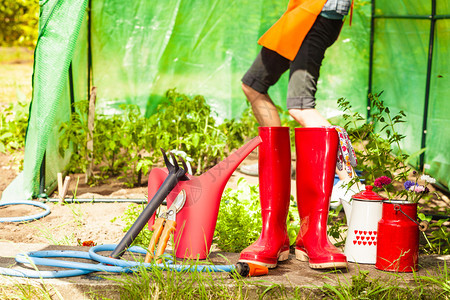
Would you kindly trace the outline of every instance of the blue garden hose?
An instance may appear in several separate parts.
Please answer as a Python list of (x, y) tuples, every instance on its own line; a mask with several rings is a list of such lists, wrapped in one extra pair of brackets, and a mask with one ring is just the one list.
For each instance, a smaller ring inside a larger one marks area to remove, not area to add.
[[(194, 265), (196, 266), (174, 264), (171, 260), (167, 260), (164, 264), (158, 264), (144, 263), (133, 261), (128, 261), (107, 257), (97, 254), (97, 252), (104, 251), (111, 251), (115, 249), (117, 245), (111, 244), (94, 246), (88, 252), (59, 250), (30, 252), (26, 254), (20, 254), (16, 256), (16, 262), (26, 264), (66, 268), (71, 270), (57, 271), (19, 270), (4, 268), (0, 268), (0, 274), (11, 276), (33, 278), (57, 278), (77, 276), (88, 274), (94, 272), (127, 273), (137, 271), (139, 267), (150, 268), (157, 268), (166, 271), (170, 270), (180, 272), (232, 272), (236, 269), (234, 265)], [(58, 257), (87, 259), (96, 261), (98, 264), (58, 260), (59, 259), (50, 259), (50, 257)], [(127, 249), (130, 253), (146, 254), (148, 250), (135, 246)]]
[(0, 202), (0, 206), (19, 205), (30, 205), (39, 207), (45, 210), (37, 214), (27, 216), (11, 217), (0, 218), (0, 222), (20, 222), (33, 221), (41, 218), (47, 216), (50, 212), (50, 207), (45, 204), (40, 202), (34, 201), (23, 200), (23, 201), (4, 202)]
[[(116, 245), (112, 244), (107, 244), (103, 245), (100, 245), (93, 247), (89, 250), (89, 254), (92, 259), (99, 262), (106, 264), (127, 268), (143, 266), (146, 267), (156, 267), (164, 271), (172, 270), (180, 272), (190, 271), (191, 272), (195, 271), (200, 272), (230, 272), (234, 270), (234, 265), (197, 265), (193, 266), (189, 265), (180, 265), (174, 264), (170, 261), (165, 264), (158, 264), (142, 263), (134, 261), (128, 261), (116, 259), (109, 257), (102, 256), (96, 253), (102, 251), (111, 251), (115, 249)], [(134, 246), (127, 250), (135, 253), (146, 254), (148, 251), (140, 247)]]
[[(31, 270), (20, 270), (5, 268), (0, 268), (0, 274), (5, 275), (18, 277), (35, 278), (57, 278), (78, 276), (88, 274), (93, 271), (82, 269), (76, 269), (72, 267), (70, 270), (52, 271), (45, 271)], [(87, 252), (75, 251), (55, 251), (39, 251), (37, 252), (31, 252), (25, 255), (24, 254), (20, 254), (16, 256), (16, 261), (20, 263), (28, 264), (41, 265), (46, 265), (47, 261), (57, 261), (59, 260), (42, 259), (38, 257), (70, 257), (75, 258), (90, 259), (90, 258)], [(70, 262), (74, 267), (75, 262)], [(61, 262), (69, 263), (67, 261), (58, 261)], [(43, 262), (39, 262), (39, 260), (46, 260)]]

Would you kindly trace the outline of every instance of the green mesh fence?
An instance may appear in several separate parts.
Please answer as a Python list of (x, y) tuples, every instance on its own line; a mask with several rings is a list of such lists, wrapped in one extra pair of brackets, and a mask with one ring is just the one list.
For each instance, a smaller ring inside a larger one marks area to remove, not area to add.
[(374, 14), (374, 34), (373, 83), (371, 89), (375, 92), (384, 91), (383, 99), (394, 114), (403, 109), (407, 116), (407, 122), (399, 126), (399, 132), (406, 136), (401, 146), (407, 153), (412, 154), (423, 148), (427, 150), (421, 157), (417, 157), (410, 162), (416, 167), (423, 168), (428, 173), (437, 178), (440, 183), (447, 187), (450, 183), (450, 138), (449, 120), (450, 110), (450, 105), (447, 100), (450, 94), (449, 76), (448, 49), (450, 26), (450, 6), (446, 0), (424, 1), (403, 1), (376, 0)]
[[(55, 185), (56, 173), (63, 170), (70, 156), (70, 148), (62, 158), (58, 153), (59, 125), (70, 116), (72, 102), (88, 99), (89, 86), (97, 86), (96, 114), (116, 114), (120, 104), (137, 104), (147, 116), (151, 115), (167, 90), (172, 88), (189, 95), (202, 94), (221, 119), (238, 117), (248, 105), (240, 88), (240, 80), (260, 49), (256, 41), (279, 17), (286, 9), (288, 0), (244, 0), (239, 2), (226, 0), (173, 0), (159, 1), (139, 0), (128, 2), (109, 0), (50, 0), (41, 2), (40, 37), (36, 48), (33, 99), (26, 144), (24, 170), (2, 195), (7, 200), (34, 197)], [(425, 19), (413, 20), (383, 19), (376, 19), (372, 91), (384, 90), (386, 103), (394, 109), (404, 109), (408, 115), (408, 123), (401, 129), (408, 137), (404, 148), (409, 152), (420, 150), (427, 68), (427, 60), (430, 20)], [(356, 0), (352, 26), (344, 25), (339, 40), (327, 51), (319, 80), (317, 108), (328, 118), (339, 116), (336, 99), (346, 97), (359, 112), (366, 112), (369, 72), (371, 2)], [(444, 100), (448, 94), (448, 86), (444, 82), (448, 75), (448, 19), (437, 20), (430, 90), (425, 162), (430, 173), (448, 186), (449, 154), (441, 149), (448, 148), (448, 138), (442, 139), (448, 117), (448, 105)], [(377, 1), (375, 14), (430, 15), (432, 1)], [(284, 109), (288, 77), (286, 73), (277, 85), (271, 88), (270, 95)], [(445, 1), (437, 1), (437, 14), (447, 14), (449, 6)]]

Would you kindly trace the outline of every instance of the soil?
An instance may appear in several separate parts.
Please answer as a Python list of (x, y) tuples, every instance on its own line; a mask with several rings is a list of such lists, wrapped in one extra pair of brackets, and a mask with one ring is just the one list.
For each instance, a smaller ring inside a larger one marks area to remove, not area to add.
[[(27, 223), (0, 223), (1, 240), (28, 243), (42, 243), (72, 245), (78, 245), (78, 239), (82, 242), (91, 240), (97, 243), (117, 243), (123, 235), (124, 222), (118, 217), (114, 223), (110, 221), (115, 217), (121, 216), (131, 203), (99, 203), (63, 204), (57, 203), (47, 203), (51, 211), (49, 215), (39, 220)], [(77, 191), (79, 198), (125, 198), (130, 195), (136, 198), (145, 199), (144, 188), (137, 188), (125, 190), (118, 188), (117, 184), (107, 184), (96, 188), (90, 191), (81, 184)], [(0, 196), (9, 183), (18, 175), (19, 171), (10, 156), (0, 153), (0, 167), (2, 175), (0, 179)], [(38, 207), (28, 205), (0, 206), (0, 218), (25, 216), (39, 213), (43, 210)], [(73, 183), (69, 189), (69, 196), (72, 196), (75, 189), (76, 180), (72, 180)]]
[[(19, 243), (44, 243), (60, 245), (76, 245), (88, 241), (100, 244), (118, 243), (124, 235), (125, 222), (120, 219), (129, 206), (138, 204), (118, 202), (106, 203), (76, 203), (64, 204), (57, 202), (46, 202), (51, 211), (49, 215), (33, 222), (23, 223), (0, 223), (1, 240)], [(96, 201), (120, 199), (145, 200), (147, 196), (147, 182), (143, 182), (141, 187), (128, 188), (123, 184), (123, 180), (112, 178), (100, 185), (92, 187), (84, 183), (85, 174), (70, 174), (71, 179), (68, 194), (65, 199), (70, 199), (76, 194), (75, 200), (96, 199)], [(0, 179), (0, 199), (3, 191), (19, 173), (17, 158), (0, 153), (0, 168), (2, 175)], [(38, 207), (27, 205), (13, 205), (9, 206), (0, 206), (0, 218), (25, 216), (39, 213), (43, 210)], [(245, 177), (252, 184), (257, 184), (257, 177), (248, 176), (236, 171), (229, 180), (227, 187), (235, 187), (238, 178)], [(256, 154), (252, 153), (244, 163), (249, 164), (256, 162)], [(50, 198), (56, 198), (58, 193), (54, 193)]]

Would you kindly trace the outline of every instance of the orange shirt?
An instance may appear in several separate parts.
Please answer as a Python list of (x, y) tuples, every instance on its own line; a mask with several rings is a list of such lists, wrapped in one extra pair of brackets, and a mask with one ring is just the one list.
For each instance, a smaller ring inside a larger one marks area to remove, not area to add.
[(259, 44), (278, 53), (284, 57), (292, 61), (295, 57), (304, 39), (316, 20), (327, 0), (290, 0), (288, 6), (287, 10), (281, 17), (258, 41)]

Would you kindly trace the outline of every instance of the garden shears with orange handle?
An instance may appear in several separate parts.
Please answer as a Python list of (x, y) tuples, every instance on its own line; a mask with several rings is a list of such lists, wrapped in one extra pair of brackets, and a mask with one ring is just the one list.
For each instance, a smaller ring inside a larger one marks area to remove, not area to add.
[[(176, 215), (183, 207), (185, 203), (186, 199), (186, 194), (185, 190), (181, 190), (168, 210), (160, 214), (152, 226), (153, 234), (150, 241), (147, 254), (145, 258), (145, 263), (149, 263), (154, 257), (160, 257), (164, 252), (171, 234), (175, 232), (177, 224), (176, 223)], [(155, 255), (154, 253), (155, 247), (159, 240), (159, 243)], [(157, 259), (157, 263), (161, 263), (161, 258)]]

